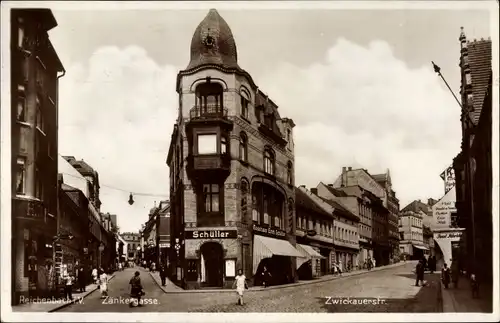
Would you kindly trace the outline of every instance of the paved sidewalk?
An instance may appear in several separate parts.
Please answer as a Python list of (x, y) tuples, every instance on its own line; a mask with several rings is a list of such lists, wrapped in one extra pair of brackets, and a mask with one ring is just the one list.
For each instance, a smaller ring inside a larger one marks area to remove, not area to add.
[(441, 282), (441, 291), (443, 308), (443, 312), (448, 313), (491, 313), (493, 309), (493, 305), (492, 294), (488, 293), (484, 285), (480, 286), (480, 298), (472, 298), (472, 294), (470, 284), (466, 278), (462, 277), (459, 283), (459, 288), (457, 289), (453, 288), (453, 284), (446, 290)]
[[(73, 301), (68, 301), (63, 299), (63, 297), (59, 297), (47, 298), (45, 302), (23, 304), (12, 306), (12, 312), (53, 312), (70, 305), (74, 303), (80, 302), (86, 297), (98, 289), (98, 284), (91, 284), (86, 286), (86, 292), (73, 292)], [(110, 281), (113, 279), (115, 275), (113, 273), (108, 280)]]
[[(315, 284), (336, 279), (340, 279), (361, 274), (382, 270), (414, 263), (416, 266), (416, 261), (408, 261), (406, 262), (400, 262), (385, 266), (376, 267), (369, 271), (364, 269), (352, 271), (341, 275), (325, 275), (319, 278), (310, 280), (299, 280), (299, 282), (295, 283), (271, 286), (265, 288), (261, 286), (254, 286), (249, 288), (249, 291), (264, 291), (287, 288), (311, 284)], [(234, 290), (230, 289), (205, 289), (185, 290), (175, 284), (166, 277), (166, 286), (161, 286), (161, 280), (158, 272), (153, 273), (149, 272), (152, 277), (159, 287), (166, 293), (172, 293), (176, 294), (187, 293), (234, 293)]]

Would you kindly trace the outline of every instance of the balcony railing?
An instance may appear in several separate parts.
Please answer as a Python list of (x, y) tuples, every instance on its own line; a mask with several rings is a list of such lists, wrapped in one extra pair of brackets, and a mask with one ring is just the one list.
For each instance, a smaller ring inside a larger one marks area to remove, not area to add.
[(222, 118), (226, 118), (228, 113), (228, 110), (219, 105), (214, 104), (212, 105), (198, 106), (194, 106), (190, 111), (190, 118), (191, 120), (198, 119), (207, 119)]

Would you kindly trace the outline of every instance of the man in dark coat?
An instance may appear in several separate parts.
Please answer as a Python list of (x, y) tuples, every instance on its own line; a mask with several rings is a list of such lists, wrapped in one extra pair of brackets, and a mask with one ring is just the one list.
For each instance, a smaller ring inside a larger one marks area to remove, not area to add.
[(159, 271), (162, 286), (165, 286), (166, 284), (166, 276), (167, 274), (166, 269), (164, 265), (161, 265)]
[(421, 281), (423, 286), (424, 282), (424, 273), (425, 269), (424, 264), (422, 260), (420, 260), (417, 265), (416, 268), (416, 281), (415, 286), (419, 286), (419, 281)]

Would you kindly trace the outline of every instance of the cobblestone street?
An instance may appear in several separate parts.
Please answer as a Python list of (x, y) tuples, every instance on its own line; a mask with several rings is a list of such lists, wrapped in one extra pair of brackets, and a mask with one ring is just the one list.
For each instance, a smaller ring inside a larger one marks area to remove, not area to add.
[[(250, 291), (245, 293), (245, 306), (236, 305), (236, 293), (198, 293), (168, 294), (163, 292), (152, 279), (148, 272), (142, 271), (141, 276), (146, 293), (145, 299), (151, 303), (142, 307), (130, 308), (127, 304), (117, 302), (128, 297), (128, 281), (135, 270), (131, 269), (118, 273), (110, 285), (110, 297), (106, 300), (100, 298), (100, 293), (96, 292), (85, 298), (83, 304), (74, 304), (63, 309), (59, 312), (213, 312), (355, 312), (437, 312), (441, 310), (438, 301), (439, 274), (426, 275), (427, 286), (423, 287), (414, 286), (413, 264), (402, 266), (318, 283), (264, 291)], [(365, 299), (380, 299), (379, 305), (371, 304), (358, 305), (350, 304), (332, 304), (339, 298), (350, 298), (350, 302)]]

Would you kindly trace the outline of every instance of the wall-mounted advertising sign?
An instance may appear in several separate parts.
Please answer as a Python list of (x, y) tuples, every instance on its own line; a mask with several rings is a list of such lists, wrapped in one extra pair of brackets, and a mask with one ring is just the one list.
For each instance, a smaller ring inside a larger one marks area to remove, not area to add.
[(443, 180), (445, 185), (445, 194), (449, 192), (455, 185), (455, 175), (454, 171), (453, 166), (449, 166), (447, 169), (442, 172), (440, 176)]
[(255, 224), (253, 226), (253, 230), (255, 234), (261, 234), (277, 238), (284, 238), (286, 237), (286, 233), (285, 231), (273, 228), (268, 228), (259, 226)]
[(232, 239), (237, 238), (237, 230), (196, 230), (192, 231), (185, 231), (185, 239)]

